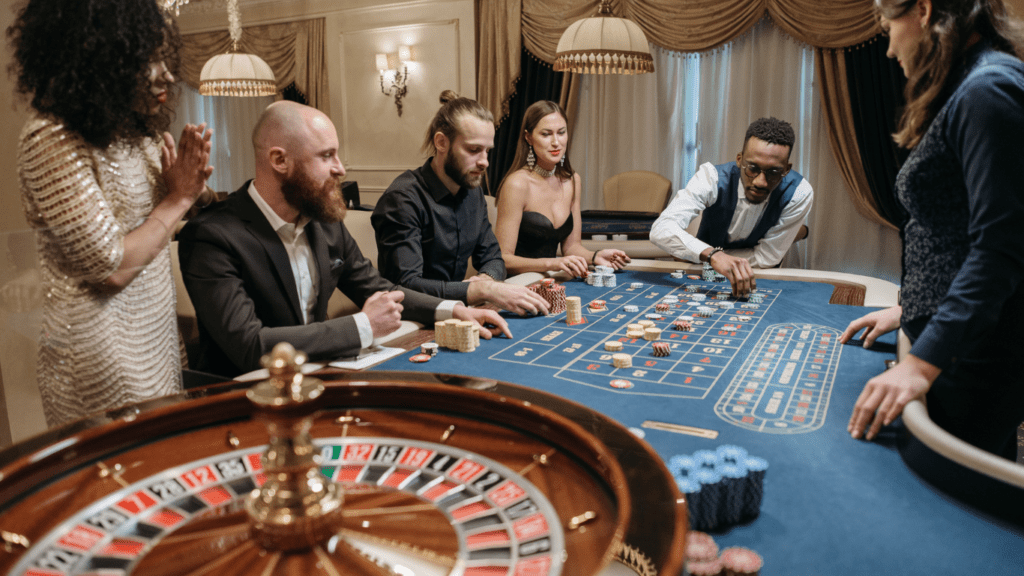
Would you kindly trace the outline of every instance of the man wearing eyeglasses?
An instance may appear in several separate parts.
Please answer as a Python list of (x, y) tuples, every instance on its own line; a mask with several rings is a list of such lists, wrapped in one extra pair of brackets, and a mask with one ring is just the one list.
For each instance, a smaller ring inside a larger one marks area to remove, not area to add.
[[(790, 167), (789, 156), (796, 138), (790, 123), (770, 117), (756, 120), (747, 129), (742, 150), (735, 161), (718, 165), (704, 163), (683, 189), (678, 191), (651, 229), (650, 238), (653, 243), (678, 258), (692, 262), (709, 262), (715, 270), (729, 279), (734, 297), (744, 297), (757, 286), (752, 268), (769, 268), (778, 265), (797, 235), (812, 206), (813, 190), (808, 181)], [(686, 231), (692, 220), (703, 212), (702, 218), (696, 237)]]

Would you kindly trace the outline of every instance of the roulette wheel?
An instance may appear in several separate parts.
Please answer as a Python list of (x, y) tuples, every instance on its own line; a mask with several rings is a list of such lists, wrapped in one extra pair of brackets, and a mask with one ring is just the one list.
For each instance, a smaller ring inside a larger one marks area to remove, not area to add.
[(274, 349), (270, 379), (250, 389), (239, 383), (230, 383), (100, 414), (47, 433), (0, 452), (0, 571), (18, 576), (260, 574), (517, 576), (677, 574), (682, 567), (687, 507), (657, 454), (623, 427), (588, 408), (549, 394), (491, 380), (421, 373), (321, 371), (305, 379), (298, 368), (305, 358)]

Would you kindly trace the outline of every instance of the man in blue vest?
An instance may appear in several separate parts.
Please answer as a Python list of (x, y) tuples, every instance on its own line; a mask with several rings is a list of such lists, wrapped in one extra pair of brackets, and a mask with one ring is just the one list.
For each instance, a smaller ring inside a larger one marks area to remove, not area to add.
[[(709, 262), (715, 270), (729, 279), (734, 297), (744, 297), (757, 286), (752, 268), (768, 268), (777, 266), (793, 242), (812, 206), (813, 192), (811, 185), (798, 173), (792, 170), (789, 158), (796, 137), (790, 123), (770, 117), (756, 120), (747, 129), (742, 150), (735, 161), (720, 165), (702, 164), (683, 190), (678, 191), (652, 228), (650, 238), (653, 243), (678, 258), (692, 262)], [(704, 212), (696, 237), (685, 231), (694, 217)]]

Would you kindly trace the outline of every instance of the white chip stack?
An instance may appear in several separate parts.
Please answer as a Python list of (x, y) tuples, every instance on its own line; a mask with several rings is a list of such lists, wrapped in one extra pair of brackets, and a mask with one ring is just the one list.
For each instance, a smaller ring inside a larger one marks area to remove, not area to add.
[(572, 325), (578, 324), (582, 322), (582, 306), (580, 297), (576, 296), (566, 296), (566, 320), (567, 324)]
[(467, 321), (460, 321), (455, 325), (456, 333), (456, 341), (457, 349), (461, 352), (473, 352), (476, 348), (473, 337), (473, 322)]

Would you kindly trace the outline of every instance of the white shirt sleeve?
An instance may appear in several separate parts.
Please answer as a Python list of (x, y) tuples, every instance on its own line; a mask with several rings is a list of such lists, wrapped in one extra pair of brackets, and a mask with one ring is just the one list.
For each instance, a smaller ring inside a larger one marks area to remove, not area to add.
[(352, 315), (354, 320), (359, 334), (361, 348), (367, 348), (371, 346), (373, 341), (373, 333), (371, 325), (367, 315), (361, 311)]
[(444, 321), (453, 318), (453, 311), (456, 306), (462, 302), (455, 300), (443, 300), (435, 310), (435, 321)]
[(753, 249), (744, 249), (750, 254), (739, 254), (740, 250), (728, 252), (732, 255), (739, 257), (746, 257), (754, 268), (771, 268), (779, 263), (791, 246), (800, 227), (805, 221), (811, 209), (813, 202), (813, 189), (805, 177), (798, 185), (789, 203), (784, 207), (778, 223), (769, 229), (765, 235)]
[(699, 254), (711, 246), (688, 233), (686, 229), (695, 217), (708, 207), (716, 202), (718, 190), (718, 171), (712, 163), (703, 163), (684, 188), (676, 192), (669, 204), (652, 226), (650, 234), (651, 242), (675, 257), (695, 263), (700, 262)]
[[(373, 341), (373, 332), (367, 315), (361, 311), (352, 315), (354, 320), (359, 334), (361, 348), (367, 348), (371, 346)], [(447, 320), (453, 317), (453, 308), (462, 302), (454, 300), (443, 300), (435, 310), (435, 321), (442, 321)]]

